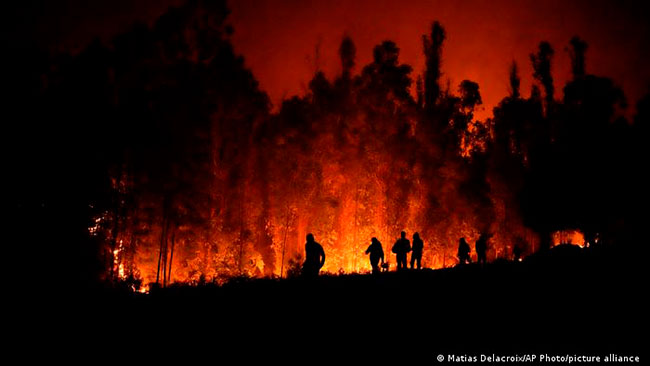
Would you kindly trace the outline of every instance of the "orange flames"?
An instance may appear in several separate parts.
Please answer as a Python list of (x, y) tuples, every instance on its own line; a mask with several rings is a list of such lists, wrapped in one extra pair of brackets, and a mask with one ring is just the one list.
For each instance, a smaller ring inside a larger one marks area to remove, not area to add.
[[(213, 182), (213, 206), (206, 206), (203, 215), (212, 217), (208, 227), (184, 223), (164, 233), (162, 224), (141, 228), (125, 226), (119, 230), (113, 252), (113, 271), (118, 278), (139, 277), (143, 283), (164, 282), (166, 269), (169, 282), (221, 281), (236, 276), (286, 276), (294, 271), (304, 255), (305, 235), (311, 232), (323, 246), (327, 255), (323, 273), (368, 273), (371, 269), (368, 258), (364, 253), (372, 237), (377, 237), (383, 245), (387, 260), (393, 269), (395, 261), (390, 249), (402, 230), (406, 231), (410, 240), (416, 231), (424, 240), (423, 267), (441, 268), (455, 265), (458, 241), (462, 236), (473, 246), (482, 228), (494, 234), (489, 243), (488, 258), (511, 258), (514, 245), (521, 243), (532, 250), (538, 244), (537, 236), (520, 223), (516, 212), (509, 212), (510, 199), (505, 188), (493, 183), (491, 197), (494, 212), (488, 223), (475, 210), (475, 203), (459, 194), (458, 182), (464, 168), (445, 161), (435, 172), (444, 176), (432, 178), (425, 162), (417, 162), (410, 167), (380, 148), (380, 141), (363, 142), (359, 138), (337, 149), (334, 133), (324, 132), (312, 143), (309, 154), (302, 153), (286, 141), (278, 140), (264, 153), (269, 155), (263, 177), (255, 163), (246, 162), (242, 177), (230, 192), (222, 180)], [(161, 235), (166, 235), (167, 251), (161, 255)], [(107, 217), (97, 218), (97, 225), (111, 220), (108, 212)], [(88, 230), (95, 236), (99, 229), (94, 226)], [(431, 208), (432, 193), (438, 207)]]
[(581, 231), (577, 230), (564, 230), (558, 231), (553, 233), (552, 238), (552, 242), (553, 246), (564, 244), (570, 244), (577, 245), (583, 248), (588, 245), (587, 241), (585, 239), (584, 235)]
[[(424, 241), (423, 266), (431, 268), (454, 266), (460, 237), (473, 244), (482, 232), (491, 234), (487, 259), (512, 258), (515, 246), (527, 254), (539, 247), (537, 235), (522, 223), (513, 189), (477, 155), (486, 149), (491, 124), (474, 120), (475, 107), (481, 103), (478, 85), (466, 79), (461, 84), (459, 97), (438, 85), (440, 42), (425, 41), (428, 70), (415, 101), (409, 91), (414, 80), (411, 66), (399, 63), (399, 48), (388, 40), (373, 48), (373, 61), (354, 74), (354, 45), (343, 40), (340, 51), (343, 72), (332, 82), (319, 72), (314, 75), (306, 95), (285, 100), (277, 113), (270, 116), (263, 95), (249, 85), (255, 83), (245, 78), (240, 95), (211, 99), (223, 76), (215, 77), (215, 87), (202, 90), (210, 114), (184, 124), (183, 116), (193, 117), (182, 103), (173, 115), (161, 110), (160, 117), (170, 126), (157, 150), (141, 152), (138, 146), (113, 173), (113, 209), (98, 216), (89, 231), (106, 246), (107, 265), (113, 278), (165, 285), (177, 282), (223, 281), (238, 276), (292, 276), (300, 267), (306, 235), (312, 232), (327, 254), (323, 271), (330, 273), (369, 273), (370, 262), (364, 253), (372, 237), (380, 239), (389, 262), (395, 262), (390, 249), (402, 230), (411, 238), (416, 231)], [(442, 27), (436, 22), (432, 26), (432, 35)], [(185, 62), (198, 63), (191, 54)], [(205, 70), (201, 62), (195, 69)], [(237, 70), (225, 74), (241, 75)]]

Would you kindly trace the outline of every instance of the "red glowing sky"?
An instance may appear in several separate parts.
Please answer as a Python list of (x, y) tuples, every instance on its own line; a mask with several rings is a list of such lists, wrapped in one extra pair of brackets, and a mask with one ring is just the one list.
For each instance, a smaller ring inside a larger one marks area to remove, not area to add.
[(508, 66), (513, 59), (517, 61), (521, 70), (523, 94), (527, 95), (531, 85), (529, 54), (534, 51), (540, 41), (547, 40), (555, 47), (556, 55), (553, 67), (556, 84), (556, 98), (561, 98), (561, 89), (570, 74), (569, 56), (565, 49), (571, 36), (578, 35), (589, 42), (587, 65), (589, 72), (610, 77), (626, 91), (632, 104), (645, 92), (650, 76), (648, 65), (648, 21), (633, 15), (636, 9), (634, 4), (618, 5), (614, 2), (522, 1), (505, 1), (485, 0), (463, 1), (420, 0), (402, 1), (376, 0), (284, 1), (262, 0), (242, 0), (232, 2), (232, 20), (236, 30), (233, 40), (237, 50), (241, 52), (275, 105), (285, 96), (304, 93), (310, 76), (318, 67), (332, 78), (340, 72), (337, 56), (338, 45), (344, 33), (352, 37), (357, 46), (358, 65), (362, 66), (371, 61), (372, 47), (385, 39), (394, 40), (401, 49), (401, 61), (414, 67), (414, 76), (422, 72), (424, 61), (421, 38), (428, 30), (433, 20), (439, 20), (448, 31), (443, 56), (443, 78), (448, 78), (453, 92), (464, 78), (479, 82), (485, 108), (480, 117), (490, 116), (492, 107), (508, 93)]
[[(443, 82), (447, 77), (454, 92), (462, 79), (470, 79), (479, 82), (485, 108), (478, 116), (482, 118), (491, 114), (492, 107), (508, 93), (508, 66), (513, 59), (519, 63), (522, 79), (522, 92), (527, 96), (531, 84), (529, 55), (543, 39), (551, 42), (556, 52), (553, 67), (557, 98), (562, 98), (561, 89), (569, 75), (569, 58), (565, 49), (569, 39), (575, 34), (588, 41), (587, 72), (610, 77), (624, 89), (632, 106), (647, 90), (650, 80), (649, 58), (650, 32), (647, 5), (630, 2), (600, 0), (594, 1), (547, 0), (543, 1), (468, 0), (463, 1), (421, 0), (336, 0), (320, 1), (298, 0), (230, 0), (232, 15), (230, 20), (235, 29), (233, 40), (236, 51), (241, 53), (275, 106), (285, 97), (305, 92), (307, 84), (317, 67), (333, 78), (339, 71), (337, 53), (339, 42), (344, 34), (351, 36), (357, 45), (357, 70), (370, 61), (373, 46), (386, 39), (394, 40), (401, 49), (401, 61), (414, 67), (414, 78), (422, 71), (423, 61), (421, 36), (427, 32), (432, 21), (439, 20), (448, 31), (443, 56)], [(13, 32), (30, 33), (41, 42), (58, 48), (73, 47), (86, 43), (95, 35), (107, 39), (128, 27), (135, 20), (151, 22), (170, 5), (181, 1), (175, 0), (133, 2), (124, 0), (86, 2), (79, 0), (67, 0), (57, 4), (35, 1), (9, 16), (14, 18)]]

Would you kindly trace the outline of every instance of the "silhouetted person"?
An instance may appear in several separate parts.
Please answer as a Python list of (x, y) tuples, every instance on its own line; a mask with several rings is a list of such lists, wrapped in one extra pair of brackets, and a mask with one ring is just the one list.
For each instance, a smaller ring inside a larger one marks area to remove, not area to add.
[(467, 263), (471, 263), (470, 254), (470, 250), (471, 250), (469, 245), (466, 241), (464, 237), (459, 240), (458, 254), (459, 264), (463, 265)]
[(302, 272), (303, 276), (308, 277), (317, 277), (321, 268), (325, 262), (325, 255), (323, 247), (318, 243), (314, 239), (314, 235), (310, 233), (306, 236), (307, 241), (305, 245), (306, 258), (302, 268)]
[(515, 245), (513, 249), (514, 261), (518, 262), (521, 258), (522, 250), (520, 246), (521, 245)]
[(486, 259), (487, 243), (489, 237), (488, 234), (482, 233), (481, 234), (479, 238), (476, 242), (475, 244), (475, 248), (477, 255), (477, 262), (484, 265), (486, 263)]
[(423, 247), (423, 242), (418, 233), (416, 232), (413, 236), (412, 251), (410, 265), (412, 270), (416, 261), (417, 263), (417, 269), (421, 269), (421, 262)]
[(407, 255), (411, 250), (410, 241), (406, 238), (406, 234), (403, 230), (401, 233), (401, 238), (396, 241), (392, 248), (392, 252), (396, 254), (397, 264), (397, 270), (407, 269)]
[(372, 273), (377, 274), (381, 272), (379, 265), (379, 261), (381, 260), (383, 266), (384, 263), (384, 254), (383, 249), (381, 244), (377, 238), (373, 237), (371, 240), (371, 244), (365, 252), (366, 254), (370, 254), (369, 258), (372, 268)]

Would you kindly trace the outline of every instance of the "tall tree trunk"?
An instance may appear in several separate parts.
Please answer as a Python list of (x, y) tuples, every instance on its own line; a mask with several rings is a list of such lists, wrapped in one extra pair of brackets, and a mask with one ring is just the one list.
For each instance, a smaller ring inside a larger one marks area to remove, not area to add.
[(163, 262), (162, 266), (163, 270), (163, 287), (166, 287), (167, 283), (168, 258), (169, 246), (169, 229), (171, 224), (169, 219), (168, 218), (165, 233), (164, 243), (163, 258)]
[(243, 275), (242, 265), (243, 257), (244, 235), (244, 209), (243, 207), (244, 203), (244, 199), (243, 188), (240, 195), (239, 212), (240, 231), (239, 232), (239, 260), (238, 258), (239, 275)]
[(357, 272), (357, 253), (356, 246), (357, 248), (358, 225), (358, 212), (359, 190), (359, 183), (356, 184), (355, 201), (354, 221), (353, 242), (352, 246), (353, 263), (353, 267), (352, 272)]
[(115, 273), (115, 262), (116, 260), (115, 253), (117, 246), (117, 240), (119, 228), (120, 218), (120, 194), (119, 190), (121, 179), (122, 174), (121, 169), (118, 171), (118, 175), (116, 183), (116, 193), (113, 198), (114, 199), (113, 210), (113, 227), (111, 235), (110, 262), (110, 276), (111, 280), (114, 280)]
[(166, 209), (163, 215), (163, 219), (161, 227), (160, 245), (159, 250), (158, 264), (157, 268), (156, 283), (159, 284), (160, 274), (161, 265), (163, 256), (163, 250), (166, 240), (165, 241), (166, 233), (167, 220), (166, 215)]
[(167, 281), (168, 284), (171, 284), (171, 278), (173, 259), (175, 245), (175, 241), (176, 227), (173, 228), (171, 239), (171, 246), (169, 264), (168, 274)]
[(285, 226), (285, 230), (282, 248), (281, 267), (281, 271), (280, 278), (284, 277), (283, 276), (283, 271), (285, 254), (286, 240), (288, 231), (290, 212), (289, 207), (287, 210), (287, 214)]
[(133, 270), (135, 267), (136, 245), (136, 239), (135, 235), (132, 229), (129, 245), (128, 251), (129, 255), (128, 256), (128, 260), (127, 271), (129, 276), (133, 276)]

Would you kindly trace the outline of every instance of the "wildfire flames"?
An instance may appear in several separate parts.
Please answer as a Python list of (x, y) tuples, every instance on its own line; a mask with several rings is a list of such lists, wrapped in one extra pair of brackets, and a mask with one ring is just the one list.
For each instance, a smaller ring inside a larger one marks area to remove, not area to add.
[[(520, 172), (529, 165), (529, 146), (513, 141), (514, 128), (521, 128), (520, 135), (535, 136), (537, 125), (493, 128), (491, 120), (476, 120), (473, 110), (482, 103), (478, 84), (465, 79), (455, 90), (442, 88), (439, 81), (444, 28), (436, 22), (423, 42), (426, 64), (424, 75), (413, 76), (411, 66), (400, 63), (398, 45), (388, 40), (373, 48), (373, 61), (359, 70), (355, 68), (356, 49), (351, 39), (344, 38), (340, 48), (341, 72), (333, 81), (316, 71), (306, 95), (285, 100), (276, 113), (271, 114), (266, 97), (230, 46), (223, 16), (204, 16), (203, 2), (191, 3), (188, 9), (169, 15), (151, 30), (139, 29), (115, 43), (116, 66), (109, 74), (115, 115), (133, 119), (134, 138), (125, 140), (110, 174), (112, 202), (92, 220), (89, 235), (103, 244), (110, 277), (131, 281), (134, 290), (144, 291), (152, 283), (221, 281), (238, 276), (292, 276), (301, 265), (306, 233), (313, 233), (326, 252), (325, 273), (366, 273), (372, 270), (365, 252), (373, 236), (379, 239), (390, 263), (392, 246), (403, 229), (410, 239), (416, 231), (424, 241), (423, 266), (430, 268), (455, 266), (459, 238), (464, 238), (473, 245), (481, 233), (490, 233), (488, 259), (513, 258), (514, 249), (523, 257), (540, 248), (540, 237), (524, 225), (516, 192), (521, 188)], [(528, 100), (520, 96), (516, 66), (511, 73), (512, 95), (505, 100), (537, 119), (542, 119), (542, 102), (537, 89)], [(552, 243), (585, 243), (579, 231), (556, 232)], [(141, 111), (156, 123), (139, 127)], [(149, 39), (154, 46), (130, 47)], [(132, 49), (146, 50), (132, 57)], [(500, 164), (515, 172), (493, 167)]]
[(554, 246), (562, 244), (570, 244), (577, 245), (583, 248), (588, 245), (587, 241), (586, 241), (583, 233), (578, 230), (565, 230), (561, 231), (558, 231), (552, 234), (552, 242)]
[[(124, 279), (131, 275), (142, 278), (143, 283), (180, 281), (219, 280), (241, 275), (252, 276), (287, 275), (303, 253), (306, 234), (311, 232), (324, 247), (327, 257), (323, 271), (331, 273), (365, 273), (371, 270), (365, 251), (372, 237), (378, 237), (387, 255), (402, 229), (410, 236), (417, 231), (424, 240), (423, 266), (433, 268), (455, 265), (458, 239), (464, 237), (472, 244), (483, 229), (493, 233), (489, 258), (510, 257), (514, 243), (521, 242), (533, 248), (538, 240), (535, 234), (521, 225), (515, 212), (509, 212), (510, 198), (497, 189), (492, 189), (487, 202), (476, 201), (459, 191), (469, 171), (464, 158), (440, 156), (418, 131), (417, 121), (408, 121), (411, 133), (403, 136), (389, 126), (396, 121), (389, 119), (377, 120), (362, 115), (345, 122), (327, 124), (314, 120), (314, 125), (323, 126), (306, 147), (291, 129), (260, 145), (247, 143), (251, 148), (244, 159), (215, 166), (211, 191), (213, 206), (207, 206), (201, 216), (210, 218), (209, 227), (184, 223), (172, 228), (160, 224), (138, 228), (127, 225), (115, 235), (117, 246), (113, 251), (113, 269), (117, 277)], [(108, 214), (95, 221), (111, 228), (111, 218)], [(97, 235), (97, 226), (90, 229), (91, 235)]]

